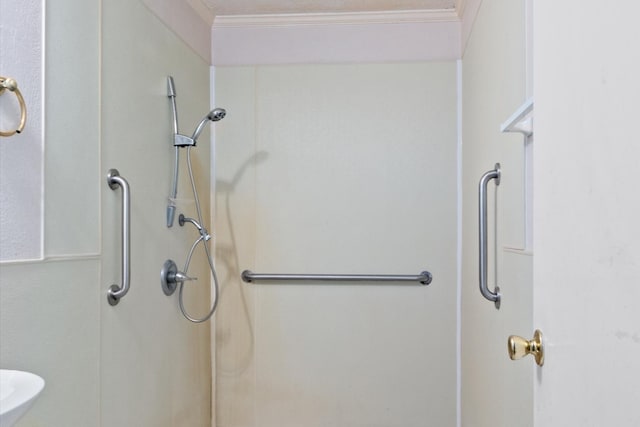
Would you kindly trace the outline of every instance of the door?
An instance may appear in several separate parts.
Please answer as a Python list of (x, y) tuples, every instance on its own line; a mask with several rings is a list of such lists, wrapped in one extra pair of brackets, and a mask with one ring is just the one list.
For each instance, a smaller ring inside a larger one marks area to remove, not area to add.
[(535, 426), (640, 426), (640, 312), (637, 307), (640, 300), (640, 146), (637, 135), (640, 62), (636, 43), (640, 38), (637, 18), (640, 8), (636, 2), (625, 1), (613, 7), (602, 7), (590, 2), (536, 2), (534, 17), (536, 128), (535, 159), (535, 202), (534, 323), (546, 336), (546, 363), (535, 375)]

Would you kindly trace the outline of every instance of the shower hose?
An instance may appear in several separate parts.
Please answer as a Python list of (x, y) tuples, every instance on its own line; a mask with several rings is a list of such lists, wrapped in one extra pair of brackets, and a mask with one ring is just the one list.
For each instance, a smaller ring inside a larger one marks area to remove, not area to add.
[[(185, 275), (188, 275), (188, 269), (194, 252), (199, 243), (202, 243), (213, 279), (213, 290), (214, 292), (212, 305), (208, 314), (202, 318), (194, 318), (188, 314), (184, 306), (183, 297), (184, 281), (180, 282), (179, 295), (179, 303), (180, 309), (184, 317), (190, 321), (196, 323), (201, 323), (207, 321), (215, 312), (218, 303), (219, 289), (218, 280), (211, 253), (209, 248), (207, 242), (211, 237), (203, 227), (198, 228), (200, 235), (192, 245), (187, 257), (183, 271)], [(191, 145), (187, 149), (187, 163), (190, 180), (195, 202), (196, 209), (198, 217), (198, 223), (203, 225), (202, 215), (196, 186), (193, 174), (191, 158)]]

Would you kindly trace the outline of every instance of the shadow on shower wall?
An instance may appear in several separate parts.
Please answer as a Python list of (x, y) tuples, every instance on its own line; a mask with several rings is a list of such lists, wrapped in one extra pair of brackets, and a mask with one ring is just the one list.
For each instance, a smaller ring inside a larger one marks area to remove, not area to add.
[(247, 294), (250, 290), (242, 283), (239, 261), (239, 250), (233, 220), (234, 215), (232, 197), (238, 185), (246, 176), (246, 172), (267, 160), (268, 152), (260, 151), (251, 156), (242, 163), (233, 176), (230, 181), (216, 179), (217, 214), (219, 218), (216, 222), (216, 235), (226, 234), (224, 239), (216, 239), (216, 261), (219, 267), (220, 289), (220, 301), (218, 309), (216, 330), (217, 372), (222, 375), (235, 376), (242, 374), (250, 365), (252, 360), (254, 347), (254, 334)]

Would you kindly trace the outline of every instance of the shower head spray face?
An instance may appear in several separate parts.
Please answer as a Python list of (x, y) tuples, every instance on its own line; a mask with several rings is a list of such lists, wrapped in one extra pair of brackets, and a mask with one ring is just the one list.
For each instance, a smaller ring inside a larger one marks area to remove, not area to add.
[(192, 136), (195, 146), (195, 142), (200, 135), (204, 128), (205, 124), (209, 121), (216, 122), (222, 119), (226, 116), (226, 110), (219, 108), (215, 108), (208, 113), (201, 121), (196, 128)]
[(224, 118), (226, 115), (226, 110), (221, 108), (216, 108), (212, 110), (211, 110), (207, 116), (208, 119), (215, 122), (220, 120)]

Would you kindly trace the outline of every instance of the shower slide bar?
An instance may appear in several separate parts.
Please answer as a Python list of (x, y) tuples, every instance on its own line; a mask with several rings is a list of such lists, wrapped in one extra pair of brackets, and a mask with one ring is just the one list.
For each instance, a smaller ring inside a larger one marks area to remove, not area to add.
[(122, 287), (114, 284), (109, 287), (107, 297), (109, 304), (113, 306), (118, 304), (119, 300), (126, 295), (130, 287), (130, 195), (129, 184), (124, 178), (120, 176), (118, 170), (114, 169), (109, 169), (107, 177), (107, 183), (112, 190), (116, 190), (120, 186), (122, 190), (122, 209), (121, 213), (122, 229), (121, 239), (122, 241), (121, 263), (122, 267)]
[(255, 281), (314, 281), (347, 282), (417, 282), (423, 285), (427, 285), (431, 283), (432, 279), (432, 274), (427, 271), (423, 271), (418, 275), (369, 275), (347, 274), (342, 275), (336, 274), (266, 274), (254, 273), (249, 270), (244, 270), (241, 275), (243, 281), (247, 283), (251, 283)]

